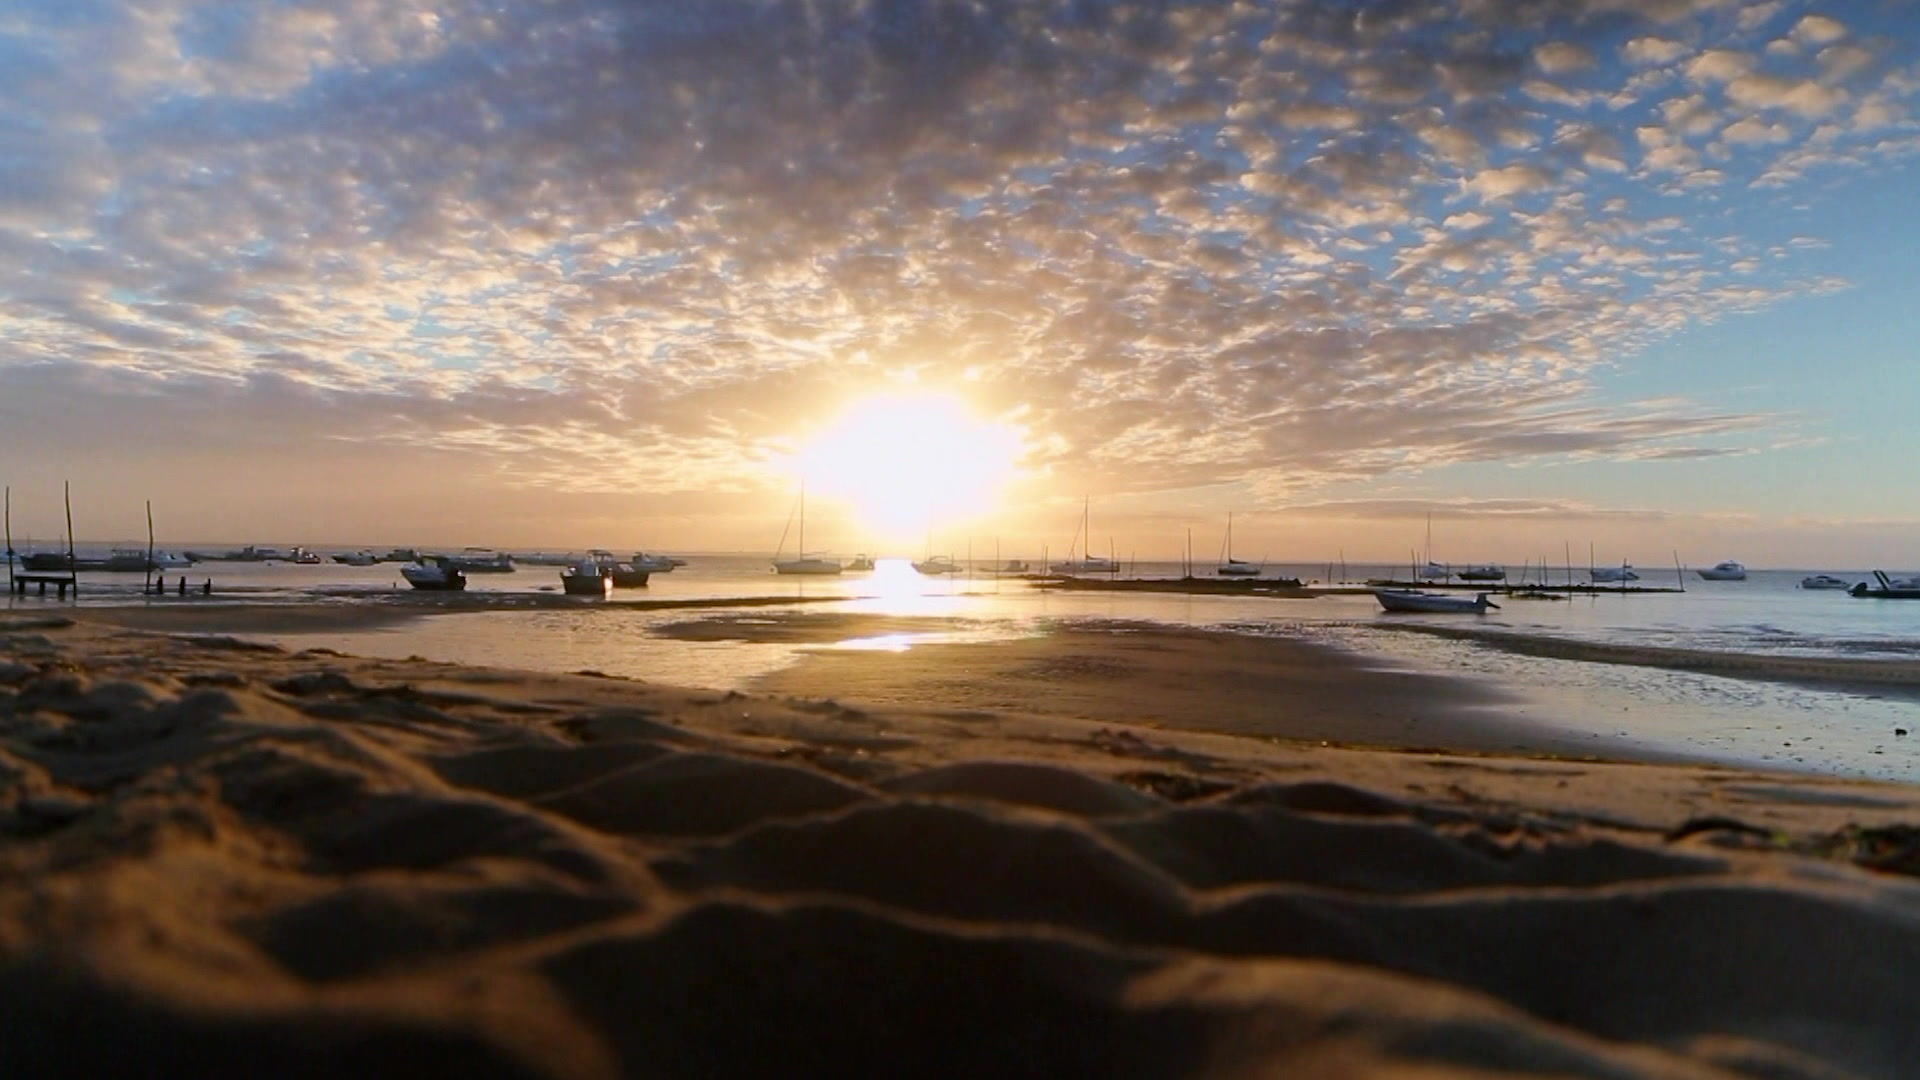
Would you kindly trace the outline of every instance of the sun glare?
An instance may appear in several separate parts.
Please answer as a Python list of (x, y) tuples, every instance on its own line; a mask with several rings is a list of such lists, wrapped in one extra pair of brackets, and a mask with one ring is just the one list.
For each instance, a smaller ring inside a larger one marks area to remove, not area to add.
[(1017, 428), (979, 419), (956, 397), (937, 393), (911, 392), (870, 397), (855, 403), (800, 450), (797, 460), (811, 492), (846, 502), (858, 519), (851, 525), (870, 532), (876, 540), (899, 540), (995, 511), (1003, 489), (1014, 477), (1023, 437)]

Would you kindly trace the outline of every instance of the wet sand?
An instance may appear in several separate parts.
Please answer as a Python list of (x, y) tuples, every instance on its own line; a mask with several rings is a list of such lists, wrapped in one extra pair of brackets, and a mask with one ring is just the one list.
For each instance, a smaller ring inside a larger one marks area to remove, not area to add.
[[(1011, 677), (1022, 702), (1042, 684), (1111, 684), (1114, 641), (1016, 642), (964, 673), (959, 646), (933, 669), (874, 678), (926, 695), (865, 706), (851, 693), (713, 693), (644, 682), (291, 652), (231, 637), (162, 635), (57, 618), (0, 619), (0, 994), (0, 1057), (14, 1076), (203, 1075), (606, 1078), (737, 1075), (1256, 1076), (1904, 1078), (1920, 1055), (1911, 1003), (1920, 986), (1920, 788), (1715, 768), (1345, 749), (1127, 723), (1115, 716), (955, 704), (941, 688)], [(1288, 683), (1296, 708), (1348, 680), (1377, 691), (1378, 678), (1285, 650), (1260, 655), (1177, 635), (1118, 647), (1153, 674), (1084, 703), (1176, 697), (1176, 675), (1214, 683), (1241, 670), (1251, 697)], [(794, 673), (812, 681), (853, 674), (828, 655)]]
[(1920, 661), (1875, 658), (1805, 657), (1589, 642), (1495, 630), (1410, 622), (1374, 624), (1376, 629), (1469, 641), (1517, 654), (1553, 659), (1647, 667), (1734, 678), (1755, 679), (1826, 688), (1894, 692), (1907, 696), (1920, 696)]
[(280, 634), (307, 633), (350, 633), (400, 625), (424, 617), (516, 611), (571, 610), (647, 611), (794, 607), (847, 602), (845, 597), (776, 596), (647, 600), (618, 598), (606, 601), (540, 593), (402, 593), (387, 595), (352, 594), (335, 600), (274, 603), (220, 603), (193, 599), (63, 609), (62, 615), (87, 623), (173, 633)]

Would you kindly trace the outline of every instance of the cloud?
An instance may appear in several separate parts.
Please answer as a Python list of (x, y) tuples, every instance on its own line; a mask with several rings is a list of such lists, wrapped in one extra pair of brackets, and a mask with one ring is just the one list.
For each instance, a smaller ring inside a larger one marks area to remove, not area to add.
[(1593, 403), (1590, 375), (1686, 328), (1820, 288), (1736, 238), (1720, 253), (1707, 199), (1675, 178), (1789, 186), (1816, 167), (1873, 167), (1910, 96), (1867, 45), (1795, 31), (1804, 55), (1760, 57), (1714, 3), (1476, 4), (1457, 12), (1298, 3), (1135, 2), (1048, 4), (791, 0), (150, 4), (22, 5), (0, 71), (0, 450), (18, 462), (92, 443), (138, 455), (142, 425), (173, 434), (152, 456), (227, 484), (276, 462), (305, 477), (301, 454), (483, 475), (495, 491), (765, 495), (779, 451), (865, 388), (903, 383), (953, 390), (1038, 432), (1028, 466), (1066, 486), (1161, 490), (1250, 479), (1284, 491), (1448, 462), (1720, 452), (1766, 423), (1694, 409), (1633, 416)]
[(1837, 19), (1822, 14), (1808, 14), (1800, 19), (1790, 31), (1790, 37), (1797, 42), (1808, 45), (1825, 45), (1841, 40), (1848, 35), (1848, 28)]
[(1621, 55), (1627, 63), (1635, 65), (1658, 65), (1670, 63), (1685, 55), (1691, 50), (1680, 42), (1658, 37), (1639, 37), (1626, 42), (1621, 48)]

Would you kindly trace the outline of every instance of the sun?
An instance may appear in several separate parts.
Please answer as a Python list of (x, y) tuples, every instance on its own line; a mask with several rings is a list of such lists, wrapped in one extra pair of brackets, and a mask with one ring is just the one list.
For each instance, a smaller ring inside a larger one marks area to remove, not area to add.
[(960, 520), (994, 513), (1004, 487), (1013, 480), (1024, 445), (1020, 429), (976, 417), (959, 397), (935, 392), (905, 392), (871, 396), (854, 403), (802, 447), (796, 458), (810, 492), (848, 503), (864, 532), (897, 542)]

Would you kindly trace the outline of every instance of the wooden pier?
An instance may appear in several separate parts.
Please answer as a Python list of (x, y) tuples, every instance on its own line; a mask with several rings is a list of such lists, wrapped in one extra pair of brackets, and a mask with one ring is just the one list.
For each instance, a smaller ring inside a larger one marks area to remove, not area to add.
[(69, 485), (63, 485), (67, 524), (67, 542), (66, 569), (59, 571), (36, 571), (16, 570), (15, 564), (17, 557), (11, 539), (10, 506), (10, 486), (5, 489), (4, 521), (7, 561), (9, 594), (15, 596), (26, 596), (30, 586), (37, 586), (38, 595), (45, 596), (48, 585), (55, 585), (60, 599), (65, 599), (70, 588), (78, 598), (78, 583), (75, 567)]

